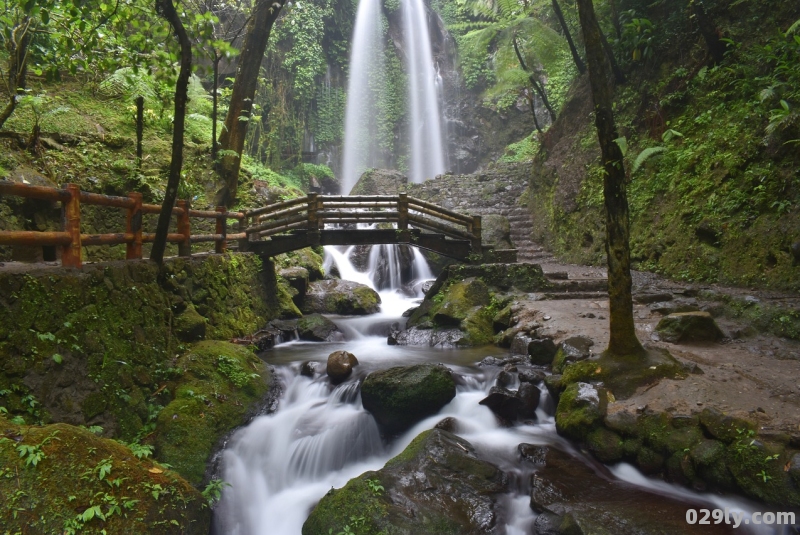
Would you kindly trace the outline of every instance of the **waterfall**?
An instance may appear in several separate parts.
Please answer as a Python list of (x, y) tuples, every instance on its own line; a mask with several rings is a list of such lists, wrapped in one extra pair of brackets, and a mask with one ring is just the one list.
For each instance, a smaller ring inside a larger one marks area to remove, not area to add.
[(379, 115), (378, 101), (384, 89), (384, 40), (381, 19), (381, 0), (361, 0), (358, 7), (351, 48), (345, 119), (343, 158), (341, 182), (343, 194), (348, 194), (364, 170), (379, 165), (380, 149), (378, 143), (378, 128), (377, 119)]
[(429, 34), (426, 9), (422, 0), (405, 0), (403, 7), (403, 20), (407, 55), (409, 82), (408, 90), (410, 107), (409, 125), (410, 129), (410, 180), (416, 184), (445, 172), (443, 143), (436, 82), (441, 84), (442, 80), (434, 66)]

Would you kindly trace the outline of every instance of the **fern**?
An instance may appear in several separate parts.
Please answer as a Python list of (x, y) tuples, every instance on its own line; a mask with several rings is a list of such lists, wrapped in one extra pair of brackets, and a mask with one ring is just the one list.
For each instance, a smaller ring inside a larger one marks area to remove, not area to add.
[(793, 23), (786, 32), (785, 35), (787, 37), (796, 31), (800, 30), (800, 19), (799, 19)]
[(133, 68), (125, 67), (118, 70), (101, 82), (98, 89), (101, 95), (106, 98), (113, 99), (123, 99), (132, 101), (140, 96), (144, 98), (148, 107), (156, 107), (159, 102), (153, 78), (148, 74), (144, 72), (135, 72)]
[(631, 173), (635, 173), (649, 158), (655, 155), (663, 152), (667, 150), (665, 146), (658, 146), (654, 147), (650, 147), (645, 149), (639, 153), (634, 162)]

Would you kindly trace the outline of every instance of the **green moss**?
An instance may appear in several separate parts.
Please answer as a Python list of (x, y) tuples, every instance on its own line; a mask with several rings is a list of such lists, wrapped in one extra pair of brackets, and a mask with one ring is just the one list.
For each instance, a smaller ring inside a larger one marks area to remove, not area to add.
[(623, 442), (621, 438), (618, 434), (603, 427), (599, 427), (587, 435), (586, 440), (590, 450), (599, 461), (606, 463), (612, 463), (620, 460), (623, 456)]
[(268, 389), (269, 372), (265, 364), (247, 349), (227, 342), (207, 341), (198, 344), (179, 358), (177, 366), (182, 372), (180, 379), (173, 384), (175, 398), (159, 413), (154, 438), (157, 459), (167, 463), (192, 483), (199, 484), (204, 475), (208, 458), (220, 439), (232, 430), (245, 423), (247, 408), (262, 399)]
[[(210, 512), (202, 495), (177, 474), (160, 466), (145, 458), (137, 459), (129, 448), (117, 442), (99, 438), (88, 431), (64, 424), (58, 424), (41, 427), (17, 426), (0, 416), (0, 425), (6, 437), (0, 439), (0, 522), (7, 533), (64, 533), (74, 530), (80, 532), (117, 534), (140, 533), (206, 534), (210, 526)], [(86, 513), (93, 507), (100, 515)]]
[(484, 307), (476, 309), (469, 313), (465, 319), (461, 322), (460, 327), (465, 334), (458, 342), (459, 347), (476, 347), (490, 344), (494, 341), (493, 319), (493, 315), (491, 310)]
[(367, 472), (351, 480), (341, 489), (329, 491), (311, 513), (302, 528), (302, 535), (327, 535), (340, 532), (347, 525), (357, 533), (368, 535), (384, 533), (380, 519), (388, 515), (386, 499), (373, 492), (367, 484), (368, 479), (375, 480), (379, 474), (375, 472)]
[(595, 404), (579, 399), (580, 383), (571, 383), (561, 395), (556, 410), (556, 426), (559, 433), (571, 439), (583, 441), (595, 429), (601, 425), (606, 401), (602, 399), (604, 392), (600, 392), (601, 396), (599, 404)]

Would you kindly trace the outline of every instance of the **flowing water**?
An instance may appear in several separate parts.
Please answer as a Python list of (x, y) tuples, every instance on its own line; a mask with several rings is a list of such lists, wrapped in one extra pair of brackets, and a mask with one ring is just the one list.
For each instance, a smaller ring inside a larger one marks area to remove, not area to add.
[[(554, 402), (542, 387), (537, 423), (502, 428), (489, 409), (479, 404), (493, 384), (498, 369), (477, 367), (477, 363), (487, 355), (503, 356), (503, 350), (492, 348), (452, 350), (386, 345), (386, 328), (421, 297), (411, 298), (392, 289), (380, 292), (383, 302), (381, 312), (367, 317), (331, 317), (345, 334), (346, 343), (320, 343), (288, 342), (264, 353), (261, 357), (274, 366), (283, 389), (277, 412), (257, 418), (234, 435), (222, 455), (220, 475), (229, 485), (215, 511), (215, 533), (238, 535), (298, 535), (312, 507), (332, 488), (339, 488), (366, 470), (378, 470), (392, 457), (400, 453), (420, 432), (431, 428), (445, 417), (453, 416), (459, 421), (459, 435), (472, 443), (484, 458), (489, 459), (510, 475), (513, 490), (500, 500), (504, 532), (511, 535), (529, 534), (535, 515), (529, 506), (529, 481), (532, 468), (520, 466), (516, 451), (518, 443), (552, 445), (563, 451), (574, 452), (572, 445), (556, 434), (553, 416)], [(388, 443), (382, 440), (373, 417), (361, 407), (359, 383), (369, 372), (388, 367), (441, 361), (459, 377), (456, 397), (436, 415), (423, 420), (403, 435)], [(647, 479), (631, 466), (622, 464), (611, 468), (613, 475), (650, 491), (709, 508), (717, 507), (746, 512), (753, 510), (750, 504), (712, 495), (701, 495), (666, 483)], [(328, 354), (343, 348), (355, 354), (359, 361), (350, 380), (332, 387), (323, 371), (313, 379), (299, 374), (300, 364), (310, 360), (325, 364)], [(343, 276), (371, 285), (377, 259), (366, 272), (358, 272), (348, 259), (353, 249), (326, 248), (328, 265), (335, 263)], [(743, 525), (737, 532), (775, 535), (779, 530), (746, 531)], [(418, 257), (414, 262), (421, 265), (425, 261)]]

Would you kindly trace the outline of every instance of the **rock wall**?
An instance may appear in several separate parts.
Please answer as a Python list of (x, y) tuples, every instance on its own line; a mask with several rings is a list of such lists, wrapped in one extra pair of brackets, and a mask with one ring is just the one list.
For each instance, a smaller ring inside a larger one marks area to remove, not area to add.
[(115, 262), (85, 266), (82, 272), (51, 267), (22, 272), (0, 271), (0, 402), (11, 414), (22, 415), (26, 422), (63, 422), (75, 425), (101, 425), (106, 435), (131, 440), (149, 421), (158, 390), (176, 375), (177, 355), (185, 350), (185, 344), (205, 338), (221, 340), (250, 334), (266, 325), (270, 318), (299, 314), (284, 285), (279, 283), (271, 263), (263, 266), (261, 259), (251, 254), (229, 254), (169, 259), (162, 268), (148, 261)]

